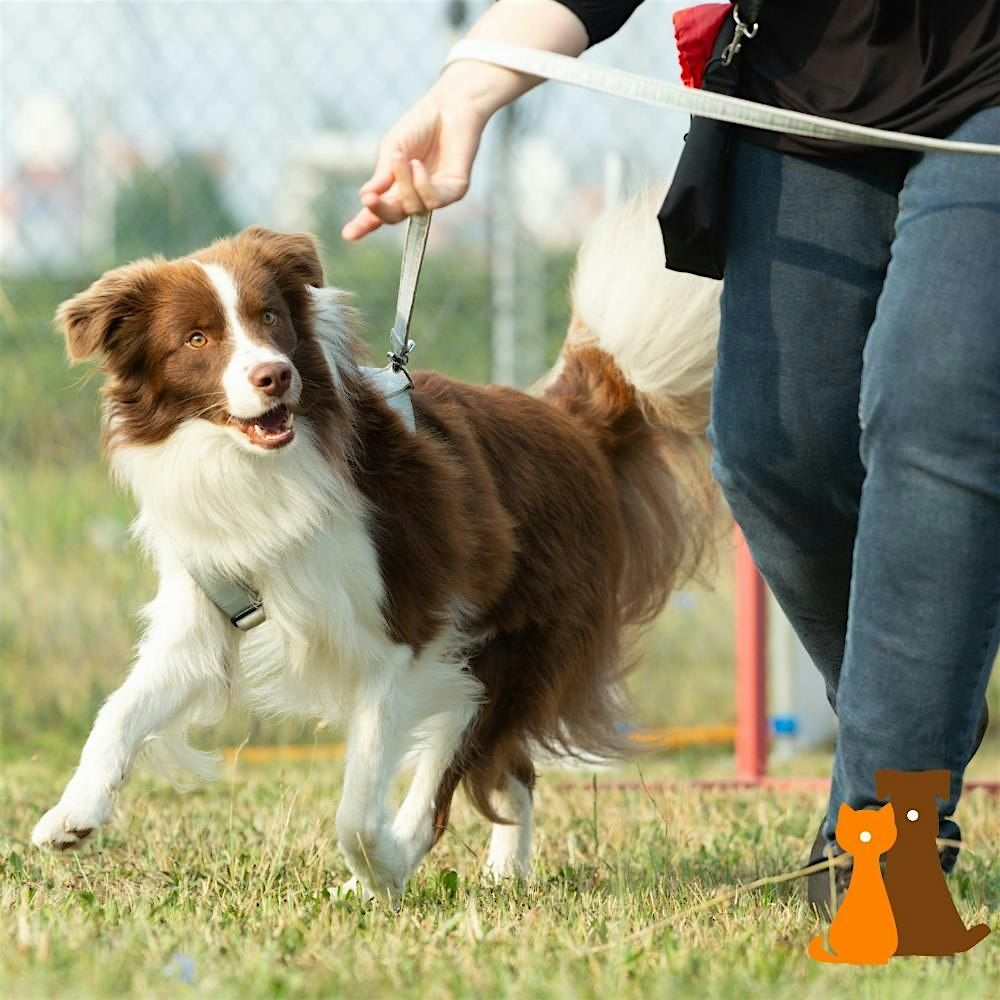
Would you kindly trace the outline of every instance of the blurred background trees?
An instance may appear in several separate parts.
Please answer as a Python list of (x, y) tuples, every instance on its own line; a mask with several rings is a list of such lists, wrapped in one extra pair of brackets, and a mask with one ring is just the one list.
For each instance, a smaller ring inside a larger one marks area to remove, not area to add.
[(117, 190), (114, 201), (113, 218), (115, 258), (121, 262), (156, 253), (169, 258), (183, 255), (239, 228), (235, 215), (227, 203), (221, 182), (222, 164), (195, 152), (180, 151), (161, 166), (140, 165)]

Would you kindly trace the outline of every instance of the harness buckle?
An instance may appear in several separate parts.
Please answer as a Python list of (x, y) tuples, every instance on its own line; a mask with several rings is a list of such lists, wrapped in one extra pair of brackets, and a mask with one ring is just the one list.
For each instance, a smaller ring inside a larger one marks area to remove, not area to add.
[(262, 604), (258, 599), (256, 604), (249, 606), (230, 618), (231, 623), (238, 629), (244, 632), (248, 632), (266, 621), (266, 614)]

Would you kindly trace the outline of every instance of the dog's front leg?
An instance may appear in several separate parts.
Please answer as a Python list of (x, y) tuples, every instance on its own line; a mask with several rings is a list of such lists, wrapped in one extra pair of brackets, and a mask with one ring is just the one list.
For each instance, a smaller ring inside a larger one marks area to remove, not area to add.
[(57, 804), (44, 815), (32, 831), (33, 843), (63, 849), (76, 846), (109, 817), (116, 793), (127, 780), (139, 749), (145, 740), (179, 718), (196, 700), (209, 694), (225, 697), (225, 663), (236, 651), (236, 631), (180, 567), (161, 577), (159, 592), (145, 611), (150, 624), (134, 665), (123, 685), (103, 705), (81, 754), (79, 765)]
[(415, 771), (410, 787), (394, 822), (394, 835), (405, 853), (410, 870), (414, 870), (435, 843), (435, 797), (439, 792), (442, 780), (460, 748), (463, 737), (476, 713), (477, 705), (471, 694), (467, 702), (449, 712), (440, 713), (421, 725), (417, 738), (420, 748)]
[(338, 841), (353, 873), (367, 891), (392, 907), (399, 904), (409, 871), (407, 859), (392, 831), (392, 810), (387, 801), (392, 781), (398, 771), (414, 721), (396, 671), (389, 670), (375, 682), (369, 681), (355, 703), (348, 726), (343, 796), (336, 817)]

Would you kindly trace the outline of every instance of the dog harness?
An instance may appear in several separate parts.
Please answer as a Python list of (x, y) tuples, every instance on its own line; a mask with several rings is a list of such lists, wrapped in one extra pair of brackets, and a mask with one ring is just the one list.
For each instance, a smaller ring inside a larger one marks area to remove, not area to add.
[[(360, 371), (370, 385), (400, 417), (410, 432), (415, 432), (415, 418), (410, 394), (413, 386), (407, 367), (410, 354), (416, 345), (409, 338), (409, 329), (432, 213), (410, 216), (405, 237), (396, 314), (390, 334), (391, 350), (387, 353), (388, 363), (384, 368), (361, 367)], [(266, 613), (260, 595), (243, 581), (199, 572), (189, 564), (184, 563), (188, 573), (217, 607), (228, 617), (233, 626), (246, 633), (266, 621)]]

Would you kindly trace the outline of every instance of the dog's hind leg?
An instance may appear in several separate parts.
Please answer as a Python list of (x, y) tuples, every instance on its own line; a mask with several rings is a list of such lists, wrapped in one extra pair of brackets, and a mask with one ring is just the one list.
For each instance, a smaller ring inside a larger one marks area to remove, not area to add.
[(502, 787), (491, 795), (491, 803), (497, 814), (510, 822), (493, 824), (485, 870), (489, 874), (498, 879), (529, 874), (531, 866), (531, 852), (533, 807), (532, 788), (534, 777), (533, 769), (529, 762), (526, 768), (517, 768), (519, 776), (509, 772), (506, 776)]
[(80, 763), (57, 805), (48, 811), (33, 829), (32, 840), (37, 845), (64, 849), (76, 846), (109, 817), (116, 794), (128, 778), (137, 755), (146, 740), (174, 724), (208, 695), (225, 703), (227, 688), (225, 664), (235, 653), (237, 632), (184, 571), (179, 571), (163, 576), (158, 594), (146, 611), (151, 627), (140, 646), (137, 660), (124, 684), (108, 698), (99, 713), (81, 754)]

